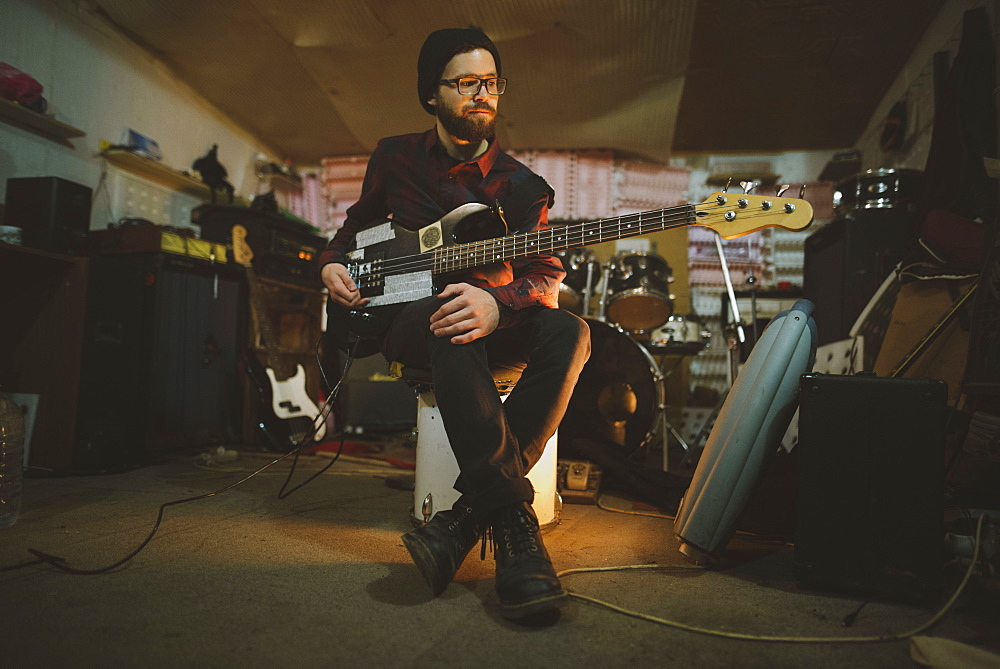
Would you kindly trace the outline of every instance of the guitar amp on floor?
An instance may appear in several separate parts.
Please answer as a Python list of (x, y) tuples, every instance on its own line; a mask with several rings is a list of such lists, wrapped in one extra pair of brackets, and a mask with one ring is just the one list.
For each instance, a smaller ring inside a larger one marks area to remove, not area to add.
[(801, 377), (798, 458), (797, 518), (794, 560), (795, 577), (804, 584), (918, 603), (935, 600), (941, 593), (943, 538), (944, 439), (947, 388), (943, 380), (883, 378), (870, 374), (848, 375), (805, 374)]
[(402, 381), (388, 375), (388, 364), (380, 354), (353, 360), (337, 403), (337, 425), (346, 432), (361, 433), (368, 431), (393, 431), (410, 429), (415, 426), (417, 415), (417, 400), (415, 390)]

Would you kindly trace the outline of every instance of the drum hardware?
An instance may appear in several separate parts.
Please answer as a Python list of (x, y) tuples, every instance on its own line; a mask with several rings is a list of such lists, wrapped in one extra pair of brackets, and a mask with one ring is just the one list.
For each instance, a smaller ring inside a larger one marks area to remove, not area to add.
[(751, 342), (756, 343), (758, 339), (757, 324), (757, 293), (756, 286), (757, 280), (751, 267), (749, 276), (747, 277), (746, 282), (750, 287), (751, 313), (750, 321), (752, 332), (752, 337)]
[(727, 331), (727, 348), (730, 354), (730, 363), (727, 369), (727, 380), (730, 387), (734, 383), (738, 372), (739, 357), (738, 348), (746, 339), (731, 277), (722, 244), (722, 238), (718, 233), (714, 233), (716, 245), (726, 288), (729, 298), (730, 309), (733, 317), (733, 337)]
[(610, 279), (611, 267), (610, 263), (604, 263), (602, 270), (601, 288), (599, 302), (598, 319), (605, 323), (607, 316), (606, 310), (607, 306), (608, 287)]
[(591, 298), (594, 287), (594, 268), (599, 264), (591, 250), (584, 248), (556, 252), (555, 255), (559, 257), (566, 275), (560, 287), (559, 300), (559, 307), (582, 317), (589, 316)]

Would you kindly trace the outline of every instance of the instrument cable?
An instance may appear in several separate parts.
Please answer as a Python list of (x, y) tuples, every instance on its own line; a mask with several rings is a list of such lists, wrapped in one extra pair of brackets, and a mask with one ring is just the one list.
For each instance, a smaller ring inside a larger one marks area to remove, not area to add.
[[(919, 635), (939, 622), (954, 605), (967, 585), (979, 561), (983, 530), (987, 517), (985, 513), (979, 517), (976, 529), (974, 545), (971, 560), (962, 580), (952, 595), (945, 603), (928, 621), (909, 631), (895, 634), (849, 637), (799, 637), (758, 635), (703, 628), (646, 614), (619, 606), (599, 599), (568, 590), (568, 596), (618, 613), (664, 626), (710, 636), (739, 640), (778, 643), (867, 643), (901, 641)], [(576, 574), (610, 571), (618, 571), (642, 569), (664, 570), (671, 569), (707, 569), (701, 565), (688, 565), (634, 565), (611, 567), (582, 568), (563, 570), (556, 575), (560, 578)]]
[[(131, 560), (149, 544), (160, 527), (166, 508), (216, 496), (237, 487), (290, 456), (295, 456), (285, 481), (277, 495), (279, 499), (284, 499), (313, 480), (326, 471), (337, 461), (343, 449), (344, 439), (342, 433), (338, 450), (330, 462), (311, 476), (286, 492), (297, 462), (299, 453), (303, 446), (314, 439), (320, 428), (326, 421), (354, 359), (354, 354), (361, 340), (357, 338), (348, 349), (346, 362), (340, 378), (335, 386), (328, 394), (323, 406), (314, 420), (313, 431), (308, 437), (300, 442), (292, 441), (293, 449), (267, 463), (238, 481), (207, 493), (167, 502), (160, 505), (154, 525), (143, 541), (125, 557), (109, 565), (94, 569), (78, 569), (65, 564), (65, 558), (54, 556), (30, 547), (27, 551), (39, 559), (0, 568), (0, 572), (46, 563), (68, 573), (78, 575), (94, 575), (111, 571)], [(319, 354), (321, 337), (316, 346), (317, 363), (325, 386), (330, 387)]]

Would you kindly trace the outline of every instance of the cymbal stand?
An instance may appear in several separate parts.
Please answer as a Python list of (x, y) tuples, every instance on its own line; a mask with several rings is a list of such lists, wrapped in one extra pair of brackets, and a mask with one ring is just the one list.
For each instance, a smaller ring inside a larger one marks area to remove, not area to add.
[(727, 336), (727, 346), (730, 356), (730, 363), (727, 369), (727, 383), (732, 386), (737, 375), (739, 359), (739, 344), (745, 342), (745, 335), (738, 306), (736, 301), (734, 288), (722, 244), (722, 237), (715, 232), (715, 240), (725, 284), (729, 299), (729, 304), (735, 326), (735, 332), (738, 342)]
[(604, 265), (602, 276), (602, 282), (600, 287), (601, 291), (598, 310), (598, 320), (605, 322), (606, 320), (607, 296), (609, 291), (611, 267), (611, 263), (609, 262)]
[(662, 400), (658, 407), (662, 425), (662, 468), (663, 472), (669, 472), (669, 444), (668, 433), (673, 436), (685, 452), (681, 465), (690, 460), (691, 450), (688, 444), (667, 418), (667, 406), (666, 399), (667, 395), (666, 380), (679, 366), (684, 356), (680, 355), (671, 369), (666, 372), (660, 371), (658, 381), (661, 385), (662, 390), (661, 394)]
[(594, 262), (587, 262), (587, 271), (586, 282), (582, 298), (582, 316), (585, 317), (589, 316), (591, 298), (593, 293), (594, 283)]

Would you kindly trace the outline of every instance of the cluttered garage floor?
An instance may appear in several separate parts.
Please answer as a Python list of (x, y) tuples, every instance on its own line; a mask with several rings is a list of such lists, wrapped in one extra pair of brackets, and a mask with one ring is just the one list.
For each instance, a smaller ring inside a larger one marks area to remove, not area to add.
[[(804, 587), (793, 576), (794, 549), (786, 519), (772, 511), (786, 503), (780, 473), (765, 485), (773, 500), (755, 494), (736, 535), (714, 561), (700, 564), (679, 552), (669, 509), (657, 508), (609, 477), (591, 503), (566, 503), (544, 540), (572, 598), (559, 615), (511, 623), (500, 616), (493, 591), (492, 559), (481, 561), (476, 548), (444, 594), (433, 599), (399, 540), (412, 524), (413, 492), (407, 490), (415, 449), (409, 434), (383, 434), (353, 442), (327, 470), (299, 489), (295, 487), (331, 463), (332, 451), (299, 457), (289, 481), (293, 458), (285, 458), (237, 486), (233, 485), (281, 455), (232, 449), (172, 456), (162, 463), (115, 474), (27, 479), (20, 520), (0, 533), (0, 602), (5, 666), (337, 666), (363, 662), (375, 666), (879, 666), (996, 666), (1000, 659), (1000, 613), (997, 581), (977, 572), (961, 587), (967, 561), (951, 561), (940, 601), (914, 605)], [(684, 471), (669, 475), (682, 487)]]

